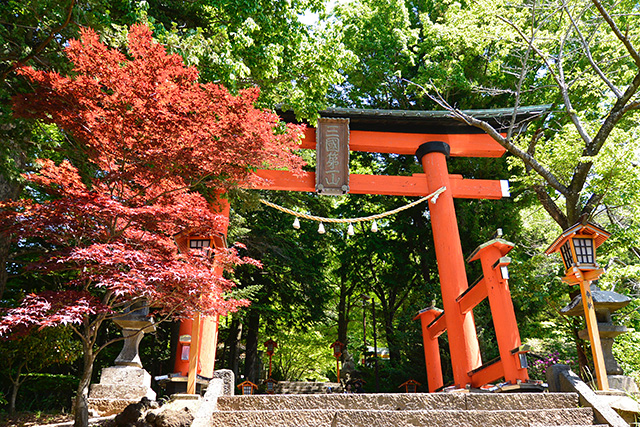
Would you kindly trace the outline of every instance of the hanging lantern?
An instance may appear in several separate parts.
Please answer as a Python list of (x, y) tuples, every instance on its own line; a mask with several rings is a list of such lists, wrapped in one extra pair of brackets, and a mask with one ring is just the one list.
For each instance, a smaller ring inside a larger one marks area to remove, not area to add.
[(322, 222), (320, 222), (318, 229), (318, 233), (321, 234), (325, 234), (325, 230), (324, 226)]
[(355, 233), (354, 234), (354, 229), (352, 223), (349, 223), (349, 224), (348, 228), (347, 233), (349, 236), (353, 236)]
[(371, 226), (371, 231), (375, 233), (376, 232), (378, 232), (378, 226), (376, 220), (373, 220), (372, 227)]
[(596, 248), (600, 246), (611, 234), (592, 224), (588, 223), (586, 224), (576, 224), (563, 232), (547, 250), (545, 254), (550, 254), (556, 252), (560, 252), (565, 268), (567, 277), (563, 280), (570, 284), (575, 284), (579, 281), (572, 277), (571, 270), (575, 268), (581, 271), (585, 280), (594, 280), (602, 274), (604, 270), (599, 269), (595, 259), (596, 253)]
[(297, 230), (298, 229), (300, 229), (300, 223), (298, 217), (297, 218), (296, 216), (293, 224), (293, 228)]

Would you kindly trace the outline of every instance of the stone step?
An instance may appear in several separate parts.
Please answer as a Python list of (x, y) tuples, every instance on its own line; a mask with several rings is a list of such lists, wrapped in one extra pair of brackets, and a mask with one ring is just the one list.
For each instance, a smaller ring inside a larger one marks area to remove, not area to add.
[(235, 427), (276, 425), (280, 427), (327, 427), (347, 427), (426, 426), (450, 426), (483, 427), (496, 426), (511, 427), (548, 426), (585, 426), (593, 424), (593, 413), (590, 408), (554, 409), (509, 411), (505, 410), (490, 411), (486, 410), (381, 410), (337, 410), (321, 409), (257, 411), (253, 410), (218, 411), (213, 414), (210, 425), (216, 426)]
[(294, 382), (280, 381), (275, 386), (275, 393), (280, 394), (321, 394), (339, 391), (343, 391), (340, 383), (321, 382)]
[(348, 410), (357, 409), (394, 410), (520, 410), (567, 408), (576, 408), (578, 404), (577, 394), (571, 393), (525, 393), (503, 394), (481, 393), (423, 393), (401, 394), (336, 394), (314, 395), (280, 395), (222, 396), (218, 398), (218, 410), (235, 410), (254, 411), (267, 410), (300, 410), (323, 409)]

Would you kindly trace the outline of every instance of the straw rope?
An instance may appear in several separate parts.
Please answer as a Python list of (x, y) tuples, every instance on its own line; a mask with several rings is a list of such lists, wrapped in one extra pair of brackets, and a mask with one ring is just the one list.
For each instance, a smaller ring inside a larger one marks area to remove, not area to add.
[(305, 219), (318, 222), (335, 223), (353, 223), (366, 221), (377, 220), (388, 216), (393, 215), (417, 205), (432, 198), (434, 203), (438, 196), (447, 189), (443, 186), (434, 192), (420, 199), (395, 209), (386, 212), (365, 217), (353, 218), (328, 218), (300, 213), (260, 198), (260, 202), (275, 209), (294, 216)]

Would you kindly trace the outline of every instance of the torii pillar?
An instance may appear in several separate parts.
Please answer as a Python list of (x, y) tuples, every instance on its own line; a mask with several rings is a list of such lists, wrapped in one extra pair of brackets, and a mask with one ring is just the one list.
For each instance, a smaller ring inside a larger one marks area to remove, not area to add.
[(455, 299), (468, 288), (468, 283), (453, 199), (452, 188), (449, 178), (447, 163), (451, 147), (443, 141), (431, 141), (420, 145), (415, 154), (421, 163), (425, 173), (429, 192), (433, 192), (442, 187), (446, 187), (445, 191), (429, 204), (429, 208), (441, 286), (441, 291), (447, 327), (454, 382), (457, 387), (463, 388), (470, 383), (469, 372), (483, 365), (472, 311), (462, 315)]

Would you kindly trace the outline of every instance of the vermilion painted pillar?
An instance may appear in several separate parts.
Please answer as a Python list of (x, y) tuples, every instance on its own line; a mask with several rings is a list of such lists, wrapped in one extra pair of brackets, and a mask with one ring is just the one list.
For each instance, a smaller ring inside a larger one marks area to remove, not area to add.
[(482, 365), (476, 330), (472, 311), (462, 315), (455, 299), (468, 288), (464, 261), (446, 160), (450, 151), (449, 145), (440, 141), (432, 141), (421, 145), (416, 153), (426, 175), (428, 191), (433, 192), (444, 186), (447, 190), (440, 194), (435, 203), (429, 202), (429, 208), (441, 286), (444, 312), (445, 312), (455, 386), (464, 387), (470, 383), (469, 372)]
[[(211, 379), (213, 375), (216, 354), (219, 320), (218, 316), (203, 318), (198, 317), (199, 321), (197, 325), (191, 319), (182, 321), (180, 327), (180, 337), (191, 336), (191, 346), (198, 349), (193, 355), (194, 350), (190, 348), (188, 357), (185, 361), (186, 352), (184, 349), (186, 342), (181, 342), (178, 346), (174, 371), (186, 376), (191, 373), (194, 378), (194, 384), (196, 373)], [(218, 248), (223, 248), (228, 228), (230, 208), (228, 200), (219, 196), (210, 206), (211, 211), (222, 216), (224, 220), (219, 235), (211, 238), (211, 246)], [(223, 272), (221, 267), (215, 267), (213, 274), (220, 276)], [(197, 338), (191, 335), (198, 333)]]
[(420, 319), (422, 328), (423, 342), (426, 365), (429, 392), (434, 392), (444, 385), (443, 380), (441, 362), (438, 339), (437, 337), (433, 337), (428, 328), (428, 326), (443, 312), (434, 308), (428, 308), (420, 312), (413, 320)]
[(504, 372), (504, 380), (516, 384), (518, 380), (525, 381), (529, 378), (526, 368), (521, 368), (517, 353), (513, 354), (511, 350), (518, 348), (521, 344), (520, 337), (515, 315), (513, 304), (508, 285), (508, 280), (501, 275), (499, 265), (495, 266), (497, 261), (504, 255), (496, 245), (490, 245), (480, 250), (478, 254), (480, 258), (494, 325), (499, 352)]

